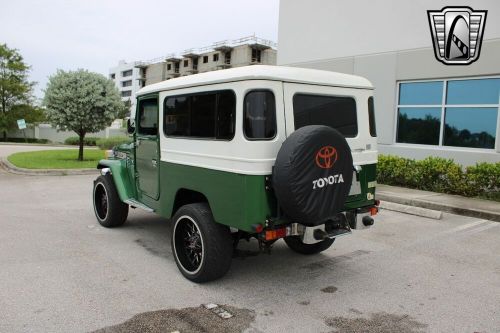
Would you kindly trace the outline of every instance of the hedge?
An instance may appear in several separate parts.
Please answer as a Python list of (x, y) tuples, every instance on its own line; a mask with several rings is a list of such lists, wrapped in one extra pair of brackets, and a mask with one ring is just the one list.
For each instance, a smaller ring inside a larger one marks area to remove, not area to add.
[(382, 184), (400, 186), (436, 192), (461, 195), (470, 197), (477, 196), (484, 197), (490, 199), (500, 200), (500, 163), (478, 163), (474, 166), (464, 168), (460, 165), (455, 163), (452, 159), (447, 159), (435, 157), (429, 157), (423, 160), (406, 159), (401, 157), (386, 155), (379, 155), (377, 170), (377, 181)]
[(104, 150), (105, 149), (111, 149), (115, 146), (124, 143), (129, 143), (132, 141), (131, 138), (124, 136), (117, 136), (115, 137), (111, 137), (107, 139), (98, 139), (96, 143), (99, 148)]
[(35, 143), (46, 144), (50, 142), (48, 139), (44, 139), (28, 138), (7, 138), (7, 140), (5, 142), (2, 137), (0, 140), (0, 142), (25, 143), (27, 142), (30, 143)]
[[(96, 146), (96, 141), (100, 138), (94, 137), (85, 137), (84, 140), (84, 145), (89, 146)], [(68, 145), (79, 145), (79, 137), (75, 136), (73, 137), (69, 137), (66, 139), (65, 139), (64, 143)]]

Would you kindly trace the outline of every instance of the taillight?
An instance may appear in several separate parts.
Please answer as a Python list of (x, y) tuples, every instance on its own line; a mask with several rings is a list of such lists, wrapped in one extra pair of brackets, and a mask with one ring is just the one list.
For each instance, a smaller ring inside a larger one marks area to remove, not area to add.
[(271, 230), (267, 230), (265, 233), (265, 239), (266, 241), (273, 240), (285, 237), (287, 236), (287, 230), (285, 226), (284, 228), (282, 228)]

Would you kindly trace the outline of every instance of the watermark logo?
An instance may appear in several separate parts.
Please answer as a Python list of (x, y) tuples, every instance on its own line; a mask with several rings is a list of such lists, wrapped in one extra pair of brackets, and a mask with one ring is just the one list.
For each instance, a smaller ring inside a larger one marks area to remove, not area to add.
[(447, 65), (468, 65), (479, 59), (480, 51), (486, 19), (487, 14), (487, 10), (480, 10), (476, 11), (469, 7), (445, 7), (440, 11), (428, 10), (428, 17), (433, 43), (435, 56), (437, 60)]

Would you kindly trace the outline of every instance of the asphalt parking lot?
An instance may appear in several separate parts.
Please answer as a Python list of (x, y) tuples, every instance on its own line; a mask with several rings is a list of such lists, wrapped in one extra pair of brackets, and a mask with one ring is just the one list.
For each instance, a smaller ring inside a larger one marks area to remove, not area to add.
[[(200, 286), (185, 280), (177, 270), (170, 248), (168, 221), (138, 210), (131, 210), (127, 224), (120, 228), (111, 230), (100, 227), (94, 217), (91, 204), (92, 176), (22, 176), (0, 172), (0, 332), (86, 332), (98, 330), (102, 332), (143, 331), (159, 332), (188, 331), (217, 332), (361, 332), (500, 332), (500, 223), (447, 214), (439, 221), (386, 211), (379, 215), (373, 228), (340, 238), (323, 254), (308, 257), (292, 253), (281, 240), (274, 247), (271, 255), (244, 253), (235, 259), (226, 278)], [(199, 305), (215, 302), (235, 316), (225, 321)], [(242, 250), (256, 250), (256, 242), (242, 245)]]

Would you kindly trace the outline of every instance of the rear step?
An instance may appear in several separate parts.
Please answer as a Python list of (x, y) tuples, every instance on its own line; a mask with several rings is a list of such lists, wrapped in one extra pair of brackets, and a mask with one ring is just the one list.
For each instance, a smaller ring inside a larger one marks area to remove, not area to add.
[(148, 212), (154, 212), (154, 209), (151, 208), (139, 202), (134, 199), (128, 199), (124, 201), (124, 202), (129, 205), (133, 208), (139, 208), (144, 210)]

